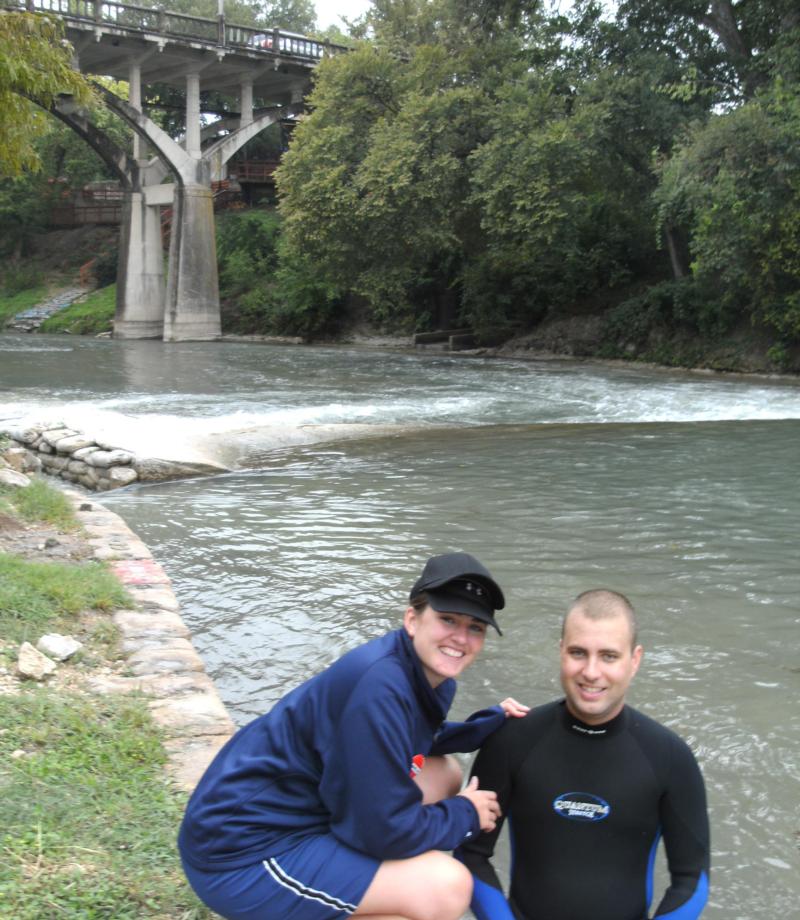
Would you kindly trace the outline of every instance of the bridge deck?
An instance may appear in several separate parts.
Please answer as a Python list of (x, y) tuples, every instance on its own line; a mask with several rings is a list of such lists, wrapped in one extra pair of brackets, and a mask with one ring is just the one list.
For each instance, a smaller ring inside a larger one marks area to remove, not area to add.
[(186, 73), (199, 71), (202, 88), (237, 95), (243, 77), (252, 78), (256, 96), (275, 96), (290, 91), (299, 77), (306, 77), (322, 58), (348, 49), (278, 29), (267, 31), (164, 10), (105, 0), (0, 0), (0, 7), (53, 14), (64, 22), (68, 37), (75, 47), (82, 72), (128, 80), (131, 58), (140, 63), (142, 84), (162, 83), (184, 89)]

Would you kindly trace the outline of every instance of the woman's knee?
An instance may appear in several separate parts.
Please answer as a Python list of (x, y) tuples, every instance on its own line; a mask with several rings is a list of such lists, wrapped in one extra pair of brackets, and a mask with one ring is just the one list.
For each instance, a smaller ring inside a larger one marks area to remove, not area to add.
[(464, 865), (446, 854), (441, 853), (442, 864), (437, 873), (437, 879), (442, 880), (436, 886), (442, 918), (453, 918), (459, 920), (469, 906), (473, 890), (473, 880), (471, 875)]
[(411, 920), (460, 920), (470, 903), (472, 892), (472, 878), (468, 870), (459, 862), (443, 852), (433, 851), (405, 860), (390, 861), (383, 863), (357, 911), (356, 915), (393, 916), (407, 917)]

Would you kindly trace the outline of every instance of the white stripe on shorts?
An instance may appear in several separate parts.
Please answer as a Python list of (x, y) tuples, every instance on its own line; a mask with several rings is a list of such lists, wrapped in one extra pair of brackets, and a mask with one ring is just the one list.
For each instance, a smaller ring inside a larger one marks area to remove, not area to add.
[(268, 859), (263, 861), (263, 866), (276, 882), (301, 897), (309, 899), (343, 911), (349, 914), (354, 913), (358, 905), (352, 905), (324, 892), (312, 889), (285, 873), (275, 859)]

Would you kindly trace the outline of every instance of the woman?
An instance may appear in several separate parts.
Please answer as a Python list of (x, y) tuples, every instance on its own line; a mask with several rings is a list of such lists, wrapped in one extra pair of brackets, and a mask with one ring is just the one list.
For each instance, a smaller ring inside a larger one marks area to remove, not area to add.
[(455, 693), (455, 680), (482, 649), (488, 624), (498, 629), (493, 612), (504, 607), (503, 592), (483, 565), (467, 553), (449, 553), (430, 558), (411, 592), (402, 628), (356, 648), (284, 697), (273, 709), (238, 731), (212, 762), (190, 799), (178, 839), (185, 871), (195, 891), (210, 908), (229, 920), (332, 920), (350, 915), (377, 920), (458, 920), (469, 904), (472, 884), (468, 870), (446, 853), (480, 830), (492, 830), (499, 815), (495, 793), (479, 789), (476, 778), (461, 792), (461, 771), (449, 753), (474, 750), (510, 715), (524, 715), (528, 708), (509, 699), (460, 723), (443, 723)]

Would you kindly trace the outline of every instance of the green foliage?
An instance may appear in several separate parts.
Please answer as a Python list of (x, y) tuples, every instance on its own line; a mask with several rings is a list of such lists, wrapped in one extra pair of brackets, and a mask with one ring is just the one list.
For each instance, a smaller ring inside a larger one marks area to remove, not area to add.
[(730, 323), (742, 315), (752, 315), (791, 340), (800, 338), (800, 158), (796, 139), (800, 133), (800, 84), (786, 85), (781, 80), (751, 101), (728, 114), (716, 116), (706, 125), (696, 127), (671, 160), (662, 166), (662, 181), (656, 195), (661, 223), (688, 229), (693, 275), (704, 288), (714, 292), (715, 310)]
[(41, 479), (32, 479), (29, 486), (19, 489), (10, 489), (0, 485), (0, 498), (5, 498), (23, 520), (49, 523), (62, 530), (67, 531), (76, 529), (78, 525), (70, 502), (61, 491)]
[(47, 130), (47, 117), (40, 107), (48, 108), (59, 93), (72, 94), (80, 103), (89, 104), (93, 98), (89, 85), (71, 66), (72, 50), (70, 45), (62, 40), (61, 24), (44, 16), (18, 12), (0, 11), (0, 109), (3, 113), (3, 139), (0, 143), (0, 176), (18, 174), (25, 169), (37, 169), (41, 163), (38, 154), (31, 142)]
[(642, 293), (626, 299), (605, 313), (603, 327), (603, 344), (615, 350), (639, 350), (651, 344), (653, 340), (680, 327), (692, 330), (710, 338), (726, 330), (720, 318), (713, 310), (713, 302), (709, 301), (707, 292), (701, 291), (691, 277), (677, 281), (662, 282), (645, 289)]
[[(12, 259), (4, 266), (3, 275), (8, 276), (15, 260), (28, 254), (29, 245), (35, 234), (43, 231), (47, 224), (51, 208), (59, 193), (58, 187), (53, 182), (48, 182), (44, 175), (25, 172), (14, 178), (0, 179), (0, 256)], [(39, 162), (42, 160), (34, 148), (33, 153)]]
[(87, 295), (83, 303), (74, 303), (44, 320), (40, 327), (40, 332), (53, 333), (67, 333), (85, 335), (95, 335), (112, 330), (116, 307), (116, 284), (111, 284)]
[[(16, 263), (7, 264), (0, 280), (0, 295), (4, 298), (13, 298), (24, 291), (31, 295), (32, 289), (36, 288), (40, 279), (40, 274), (32, 265)], [(5, 312), (3, 306), (0, 306), (0, 317)], [(31, 301), (30, 306), (34, 305), (35, 301)]]
[[(0, 783), (3, 789), (0, 804), (0, 893), (6, 914), (16, 920), (36, 920), (55, 916), (136, 920), (176, 917), (192, 920), (212, 917), (209, 912), (198, 904), (183, 876), (174, 840), (185, 798), (169, 788), (163, 774), (164, 749), (143, 700), (110, 696), (92, 697), (66, 692), (56, 693), (37, 688), (14, 696), (0, 694), (0, 721), (5, 728), (0, 736)], [(14, 751), (25, 751), (24, 756), (10, 757)]]
[(282, 254), (281, 219), (275, 212), (252, 210), (245, 212), (229, 212), (221, 216), (217, 223), (217, 245), (221, 297), (226, 304), (223, 314), (224, 332), (253, 334), (300, 335), (308, 339), (330, 331), (338, 299), (335, 292), (316, 281), (307, 260)]
[(117, 247), (112, 247), (98, 254), (94, 260), (92, 267), (92, 272), (99, 288), (103, 288), (116, 282), (118, 273), (119, 251)]

